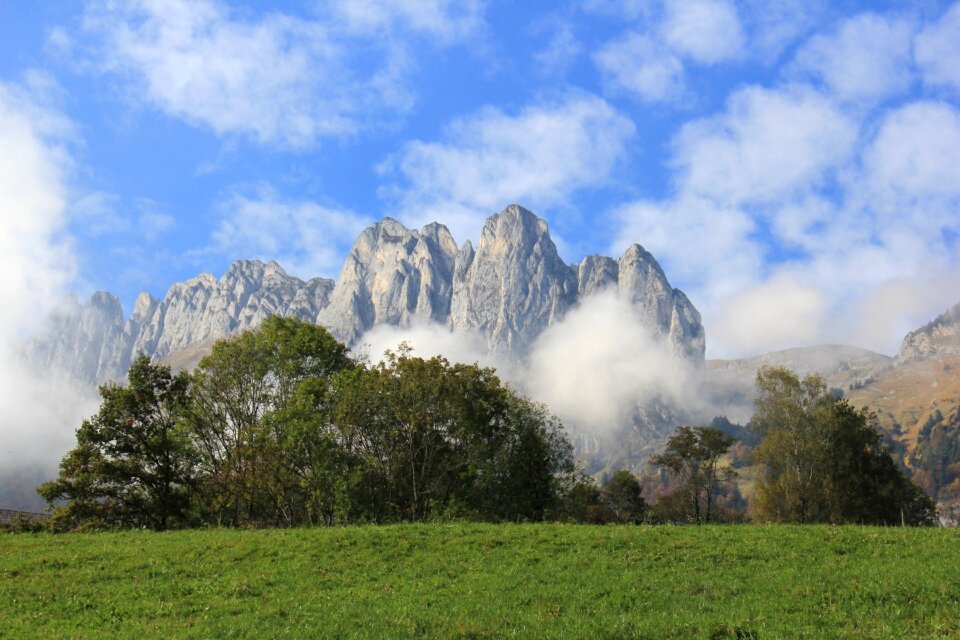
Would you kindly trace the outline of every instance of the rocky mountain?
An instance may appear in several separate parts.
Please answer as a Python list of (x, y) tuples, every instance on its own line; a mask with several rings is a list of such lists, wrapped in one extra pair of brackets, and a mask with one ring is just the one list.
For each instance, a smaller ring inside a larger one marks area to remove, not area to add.
[(194, 364), (216, 339), (256, 326), (269, 315), (291, 315), (326, 326), (339, 339), (354, 346), (364, 333), (380, 323), (404, 327), (416, 322), (434, 322), (480, 339), (491, 352), (505, 352), (521, 358), (539, 334), (590, 294), (611, 287), (630, 302), (649, 331), (669, 343), (678, 357), (695, 364), (703, 363), (705, 339), (699, 313), (682, 292), (672, 288), (655, 258), (638, 245), (631, 246), (619, 260), (591, 255), (575, 266), (567, 265), (559, 256), (544, 220), (514, 204), (485, 221), (476, 250), (468, 240), (460, 249), (445, 226), (435, 223), (415, 231), (387, 217), (362, 232), (347, 256), (336, 283), (323, 277), (304, 281), (287, 274), (276, 262), (238, 261), (219, 280), (207, 273), (171, 287), (162, 301), (141, 293), (129, 318), (124, 319), (118, 299), (107, 293), (96, 293), (85, 306), (72, 301), (54, 314), (29, 348), (29, 355), (39, 367), (66, 371), (81, 382), (96, 383), (122, 378), (133, 357), (140, 352), (184, 366)]
[(443, 323), (449, 315), (454, 265), (457, 253), (457, 245), (447, 228), (437, 223), (429, 224), (420, 231), (408, 229), (394, 219), (386, 218), (361, 233), (346, 259), (328, 305), (319, 314), (316, 320), (344, 342), (353, 345), (364, 332), (378, 324), (408, 326), (416, 318)]
[(938, 355), (960, 355), (960, 303), (958, 303), (926, 325), (908, 334), (903, 341), (897, 357), (898, 362), (904, 362), (932, 357)]
[(141, 352), (161, 359), (173, 356), (198, 344), (211, 344), (213, 340), (255, 326), (271, 315), (292, 315), (313, 322), (321, 309), (327, 306), (334, 283), (329, 279), (315, 278), (305, 282), (289, 275), (278, 264), (244, 260), (234, 263), (219, 280), (207, 273), (171, 286), (163, 301), (143, 292), (137, 299), (131, 314), (125, 321), (119, 300), (110, 293), (96, 292), (84, 306), (71, 299), (51, 315), (42, 329), (28, 347), (28, 357), (39, 369), (63, 371), (79, 383), (92, 384), (123, 378), (134, 356)]

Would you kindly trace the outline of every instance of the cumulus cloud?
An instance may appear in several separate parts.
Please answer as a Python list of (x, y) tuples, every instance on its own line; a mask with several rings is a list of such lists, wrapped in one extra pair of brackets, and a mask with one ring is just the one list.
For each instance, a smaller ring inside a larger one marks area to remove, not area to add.
[(858, 123), (837, 107), (828, 97), (804, 87), (773, 89), (750, 86), (731, 95), (723, 114), (685, 124), (677, 137), (672, 165), (679, 171), (682, 189), (731, 203), (760, 202), (783, 199), (821, 183), (837, 167), (849, 159), (858, 135)]
[(615, 3), (615, 7), (586, 6), (587, 10), (614, 9), (624, 17), (644, 17), (633, 28), (601, 46), (593, 55), (593, 60), (610, 91), (631, 93), (648, 102), (678, 102), (688, 95), (685, 64), (689, 62), (706, 65), (732, 60), (742, 56), (745, 38), (735, 6), (726, 0), (668, 0), (661, 6), (652, 4), (642, 12), (625, 3)]
[(554, 102), (530, 106), (513, 115), (491, 106), (454, 122), (445, 128), (442, 140), (434, 142), (412, 141), (381, 168), (386, 175), (399, 177), (400, 181), (382, 193), (396, 199), (403, 218), (417, 225), (442, 219), (459, 240), (474, 236), (487, 216), (510, 202), (520, 202), (539, 210), (564, 204), (578, 189), (600, 185), (609, 180), (614, 169), (626, 153), (626, 144), (634, 134), (634, 125), (605, 101), (592, 95), (574, 94)]
[(744, 35), (735, 5), (725, 0), (667, 0), (665, 8), (665, 18), (661, 29), (664, 42), (673, 50), (699, 63), (710, 64), (739, 57), (744, 46)]
[(137, 0), (127, 3), (95, 2), (88, 8), (78, 46), (88, 67), (118, 76), (128, 83), (128, 95), (169, 115), (208, 129), (219, 135), (238, 135), (263, 143), (295, 148), (311, 146), (320, 138), (347, 136), (409, 109), (414, 99), (407, 80), (414, 63), (411, 49), (399, 34), (403, 31), (428, 38), (431, 43), (451, 41), (473, 32), (482, 21), (477, 3), (454, 4), (440, 0), (420, 3), (335, 2), (322, 13), (305, 19), (276, 11), (252, 18), (216, 0)]
[(0, 84), (0, 212), (0, 271), (4, 274), (0, 282), (0, 379), (0, 468), (5, 475), (35, 465), (42, 465), (49, 473), (69, 445), (80, 418), (92, 407), (89, 396), (58, 380), (49, 372), (37, 373), (23, 360), (23, 348), (33, 329), (53, 306), (62, 299), (64, 288), (73, 279), (76, 267), (70, 242), (65, 233), (66, 174), (70, 171), (70, 159), (62, 143), (69, 134), (69, 123), (45, 102), (45, 93), (36, 94), (36, 86)]
[(652, 38), (636, 33), (630, 33), (623, 37), (607, 43), (594, 53), (593, 60), (601, 72), (607, 85), (613, 89), (634, 93), (645, 100), (653, 102), (678, 100), (686, 92), (684, 67), (682, 61), (661, 44)]
[(415, 3), (404, 0), (333, 0), (329, 5), (329, 9), (339, 22), (352, 31), (364, 34), (393, 35), (401, 28), (432, 37), (446, 43), (467, 39), (482, 31), (485, 25), (483, 13), (485, 3), (478, 0), (419, 0)]
[(904, 333), (951, 304), (960, 284), (957, 239), (960, 235), (960, 111), (945, 101), (918, 100), (872, 115), (858, 103), (842, 101), (826, 82), (824, 91), (794, 83), (771, 88), (749, 86), (734, 93), (720, 113), (685, 124), (674, 138), (669, 166), (675, 171), (673, 195), (661, 200), (642, 200), (615, 207), (612, 217), (621, 223), (613, 248), (620, 250), (630, 242), (640, 241), (663, 262), (674, 283), (684, 288), (703, 313), (710, 355), (738, 355), (821, 342), (842, 342), (893, 353)]
[[(887, 113), (876, 137), (865, 151), (863, 157), (866, 184), (875, 194), (871, 205), (877, 208), (897, 209), (904, 213), (903, 208), (908, 207), (906, 214), (913, 210), (927, 220), (934, 213), (956, 214), (955, 206), (960, 203), (960, 111), (945, 102), (917, 101)], [(953, 211), (945, 212), (935, 204), (944, 200)], [(924, 205), (919, 212), (912, 205)]]
[(322, 206), (312, 202), (295, 201), (283, 198), (271, 185), (262, 184), (249, 192), (236, 191), (218, 205), (221, 218), (217, 228), (212, 235), (212, 245), (207, 249), (234, 260), (239, 257), (278, 261), (291, 273), (303, 278), (311, 278), (319, 275), (336, 276), (346, 251), (362, 230), (370, 221), (362, 215), (342, 209)]
[(960, 66), (956, 63), (960, 56), (960, 1), (952, 5), (939, 20), (927, 26), (917, 37), (915, 43), (915, 59), (923, 75), (924, 82), (931, 86), (944, 87), (960, 92)]
[(912, 81), (912, 45), (914, 27), (908, 20), (867, 13), (845, 20), (833, 33), (816, 35), (806, 42), (796, 55), (793, 67), (796, 73), (814, 77), (825, 83), (831, 92), (842, 99), (870, 101), (881, 100), (908, 90)]
[(824, 14), (829, 14), (832, 4), (823, 0), (741, 0), (738, 4), (744, 28), (747, 33), (747, 54), (762, 65), (771, 66), (777, 64), (785, 51), (799, 39), (811, 30), (821, 21)]

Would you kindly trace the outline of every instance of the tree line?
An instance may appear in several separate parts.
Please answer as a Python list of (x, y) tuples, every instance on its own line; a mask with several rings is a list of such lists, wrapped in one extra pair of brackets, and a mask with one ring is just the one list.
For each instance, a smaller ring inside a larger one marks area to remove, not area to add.
[(872, 416), (829, 394), (821, 378), (809, 376), (802, 381), (785, 369), (763, 369), (758, 377), (757, 413), (747, 429), (719, 426), (681, 426), (642, 477), (621, 469), (598, 485), (579, 470), (561, 423), (542, 405), (529, 400), (501, 382), (492, 368), (416, 357), (404, 346), (375, 365), (357, 360), (322, 327), (291, 318), (272, 317), (258, 329), (219, 341), (192, 372), (175, 373), (142, 355), (130, 367), (127, 384), (102, 385), (100, 411), (79, 426), (76, 446), (61, 460), (59, 477), (37, 489), (53, 508), (53, 530), (143, 527), (157, 530), (202, 526), (266, 527), (421, 521), (443, 518), (491, 521), (658, 522), (704, 523), (745, 520), (748, 512), (737, 488), (730, 451), (747, 443), (759, 474), (749, 512), (755, 520), (786, 522), (843, 522), (927, 524), (934, 520), (932, 503), (904, 477), (882, 445)]
[(503, 521), (556, 518), (568, 487), (581, 480), (560, 423), (541, 405), (531, 402), (502, 383), (491, 368), (451, 363), (441, 357), (418, 359), (403, 347), (375, 366), (359, 362), (323, 328), (293, 318), (273, 317), (258, 330), (219, 341), (193, 372), (174, 373), (142, 355), (130, 366), (127, 385), (108, 384), (100, 388), (103, 401), (97, 414), (79, 426), (76, 447), (62, 459), (59, 477), (38, 490), (54, 506), (54, 527), (89, 527), (284, 526), (374, 522), (416, 521), (442, 517)]

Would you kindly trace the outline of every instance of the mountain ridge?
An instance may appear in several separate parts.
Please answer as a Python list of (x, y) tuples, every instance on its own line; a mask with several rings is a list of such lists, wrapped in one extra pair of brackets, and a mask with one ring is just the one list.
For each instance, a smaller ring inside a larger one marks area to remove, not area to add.
[(93, 384), (122, 379), (137, 352), (164, 359), (255, 326), (269, 315), (290, 315), (326, 326), (338, 339), (353, 347), (365, 332), (382, 323), (403, 328), (424, 320), (479, 337), (489, 351), (522, 356), (545, 328), (560, 321), (576, 305), (598, 291), (613, 287), (629, 302), (652, 335), (669, 342), (677, 357), (702, 365), (706, 338), (699, 313), (683, 292), (671, 286), (657, 260), (639, 245), (633, 245), (618, 259), (590, 255), (574, 266), (561, 260), (544, 220), (515, 203), (486, 219), (476, 247), (468, 240), (458, 247), (446, 226), (433, 222), (416, 231), (387, 216), (361, 232), (346, 257), (337, 281), (319, 277), (305, 280), (289, 275), (275, 261), (237, 260), (219, 279), (207, 272), (171, 286), (162, 300), (142, 292), (125, 319), (117, 296), (97, 291), (84, 306), (75, 301), (54, 312), (28, 348), (29, 358), (40, 368), (64, 370), (82, 383)]

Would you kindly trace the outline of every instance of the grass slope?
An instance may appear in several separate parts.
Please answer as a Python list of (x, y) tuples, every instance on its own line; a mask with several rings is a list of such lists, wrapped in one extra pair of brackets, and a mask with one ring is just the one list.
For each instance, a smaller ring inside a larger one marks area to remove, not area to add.
[(722, 527), (603, 527), (552, 525), (461, 525), (457, 524), (258, 531), (214, 530), (154, 534), (147, 532), (59, 535), (0, 534), (0, 637), (49, 638), (125, 637), (386, 638), (426, 637), (453, 638), (517, 637), (522, 638), (916, 638), (960, 636), (960, 531), (845, 527), (726, 526)]

